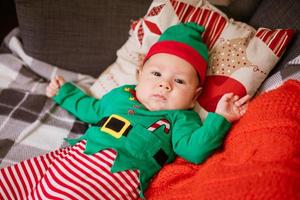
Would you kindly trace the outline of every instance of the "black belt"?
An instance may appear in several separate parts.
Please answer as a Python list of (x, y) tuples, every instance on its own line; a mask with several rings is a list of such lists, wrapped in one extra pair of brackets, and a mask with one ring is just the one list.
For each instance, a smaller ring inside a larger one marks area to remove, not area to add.
[(153, 157), (160, 166), (163, 166), (166, 162), (168, 158), (168, 156), (163, 149), (160, 149)]
[(132, 126), (128, 120), (118, 115), (114, 115), (114, 114), (109, 117), (105, 117), (100, 120), (96, 125), (100, 127), (101, 127), (101, 131), (105, 132), (111, 135), (116, 138), (120, 138), (122, 135), (127, 136), (128, 133), (132, 127)]
[[(101, 131), (105, 132), (113, 136), (113, 137), (120, 138), (123, 134), (123, 136), (127, 136), (132, 126), (128, 120), (118, 115), (112, 115), (109, 117), (105, 117), (100, 120), (96, 125), (100, 127), (101, 127)], [(160, 166), (163, 166), (166, 162), (168, 158), (168, 156), (165, 152), (164, 150), (160, 149), (153, 157)]]

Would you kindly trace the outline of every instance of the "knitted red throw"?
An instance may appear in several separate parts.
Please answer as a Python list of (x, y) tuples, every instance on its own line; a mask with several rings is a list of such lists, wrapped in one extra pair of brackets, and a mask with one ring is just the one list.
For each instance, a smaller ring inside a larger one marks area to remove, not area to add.
[(165, 166), (161, 171), (154, 179), (146, 194), (146, 198), (152, 200), (187, 199), (204, 200), (208, 199), (217, 200), (230, 199), (235, 200), (244, 199), (262, 199), (283, 200), (300, 199), (300, 82), (294, 80), (290, 80), (280, 87), (272, 91), (257, 96), (249, 105), (247, 113), (233, 126), (226, 139), (223, 148), (217, 152), (205, 162), (200, 165), (195, 165), (188, 163), (181, 158), (177, 158), (174, 163)]

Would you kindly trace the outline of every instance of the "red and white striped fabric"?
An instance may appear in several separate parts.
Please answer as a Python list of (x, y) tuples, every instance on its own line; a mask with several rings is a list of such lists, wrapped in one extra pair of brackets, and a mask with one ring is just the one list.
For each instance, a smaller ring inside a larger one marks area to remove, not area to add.
[(153, 132), (154, 131), (160, 127), (161, 126), (165, 126), (164, 131), (166, 133), (168, 133), (170, 129), (170, 123), (169, 121), (165, 119), (160, 119), (162, 120), (159, 120), (151, 125), (148, 129), (148, 130)]
[(265, 28), (259, 28), (257, 32), (256, 33), (256, 37), (260, 38), (269, 48), (273, 50), (274, 54), (279, 57), (281, 56), (286, 48), (286, 47), (293, 35), (294, 31), (290, 29), (278, 29), (272, 30)]
[(205, 30), (202, 37), (204, 41), (208, 48), (209, 49), (211, 49), (219, 37), (221, 33), (224, 29), (227, 23), (227, 19), (225, 17), (218, 13), (214, 11), (205, 8), (201, 8), (193, 6), (184, 2), (181, 2), (176, 0), (172, 0), (171, 3), (174, 9), (174, 10), (178, 17), (181, 22), (194, 22), (205, 27)]
[(116, 153), (113, 149), (104, 150), (92, 155), (87, 155), (83, 153), (86, 142), (82, 141), (74, 146), (51, 152), (45, 155), (27, 160), (20, 163), (0, 170), (0, 199), (7, 199), (11, 200), (18, 199), (22, 200), (27, 199), (89, 199), (137, 199), (139, 196), (139, 174), (137, 170), (129, 170), (112, 174), (110, 170), (116, 157)]

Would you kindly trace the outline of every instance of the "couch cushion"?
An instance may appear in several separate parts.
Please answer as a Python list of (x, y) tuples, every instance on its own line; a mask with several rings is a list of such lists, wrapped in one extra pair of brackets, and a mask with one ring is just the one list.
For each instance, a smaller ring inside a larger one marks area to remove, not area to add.
[(275, 73), (281, 69), (286, 65), (288, 61), (300, 54), (300, 0), (262, 0), (258, 8), (251, 18), (249, 22), (252, 25), (256, 27), (262, 26), (270, 28), (275, 28), (279, 27), (284, 28), (293, 28), (297, 31), (291, 43), (280, 61), (272, 71), (271, 74)]
[(150, 0), (145, 1), (131, 0), (126, 1), (118, 0), (89, 0), (88, 2), (80, 0), (62, 0), (54, 2), (50, 0), (15, 0), (20, 29), (25, 51), (28, 55), (51, 64), (56, 65), (62, 68), (78, 72), (89, 74), (95, 77), (99, 75), (104, 69), (116, 59), (115, 51), (125, 42), (128, 37), (128, 32), (130, 25), (130, 20), (136, 19), (144, 13), (150, 4)]
[(234, 1), (227, 6), (216, 6), (225, 13), (226, 13), (228, 17), (234, 18), (236, 20), (247, 22), (253, 14), (261, 1), (262, 0), (232, 0)]
[(15, 8), (13, 0), (1, 0), (0, 3), (0, 11), (1, 15), (0, 20), (0, 44), (1, 42), (9, 31), (18, 25)]

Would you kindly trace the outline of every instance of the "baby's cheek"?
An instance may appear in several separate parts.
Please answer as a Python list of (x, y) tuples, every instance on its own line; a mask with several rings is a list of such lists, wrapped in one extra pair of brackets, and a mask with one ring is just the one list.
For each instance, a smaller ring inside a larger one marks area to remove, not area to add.
[(169, 98), (169, 103), (173, 108), (174, 109), (181, 109), (182, 107), (185, 103), (183, 99), (185, 97), (179, 97), (178, 96), (171, 98), (170, 100)]

